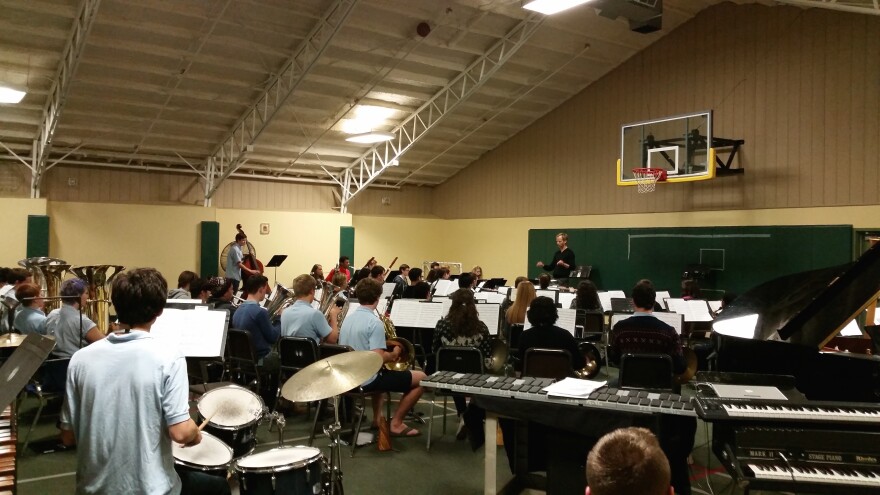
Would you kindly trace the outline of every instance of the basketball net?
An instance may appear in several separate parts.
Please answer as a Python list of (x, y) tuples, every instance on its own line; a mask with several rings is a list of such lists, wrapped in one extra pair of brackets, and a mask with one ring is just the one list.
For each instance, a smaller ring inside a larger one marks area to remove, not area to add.
[(636, 181), (639, 194), (643, 194), (653, 192), (655, 191), (657, 181), (660, 180), (663, 173), (663, 169), (641, 168), (633, 168), (633, 174)]

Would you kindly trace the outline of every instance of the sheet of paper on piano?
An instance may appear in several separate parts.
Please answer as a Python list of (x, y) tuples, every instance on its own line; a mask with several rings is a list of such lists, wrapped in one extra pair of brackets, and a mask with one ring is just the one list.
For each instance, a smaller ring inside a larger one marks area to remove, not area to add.
[(573, 398), (586, 398), (597, 389), (607, 385), (607, 381), (599, 381), (585, 380), (573, 378), (567, 378), (554, 383), (543, 389), (547, 392), (548, 396), (566, 397)]

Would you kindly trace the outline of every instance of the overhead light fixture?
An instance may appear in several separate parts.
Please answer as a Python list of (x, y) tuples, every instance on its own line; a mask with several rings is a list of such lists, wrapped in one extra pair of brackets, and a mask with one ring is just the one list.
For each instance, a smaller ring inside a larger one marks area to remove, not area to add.
[(26, 94), (25, 90), (13, 88), (8, 86), (0, 85), (0, 104), (17, 104), (23, 99)]
[(356, 134), (346, 137), (346, 141), (355, 143), (366, 144), (373, 144), (388, 141), (395, 139), (395, 133), (372, 131), (370, 132)]
[(588, 2), (592, 0), (528, 0), (523, 4), (523, 8), (541, 13), (547, 15), (551, 15), (577, 6)]

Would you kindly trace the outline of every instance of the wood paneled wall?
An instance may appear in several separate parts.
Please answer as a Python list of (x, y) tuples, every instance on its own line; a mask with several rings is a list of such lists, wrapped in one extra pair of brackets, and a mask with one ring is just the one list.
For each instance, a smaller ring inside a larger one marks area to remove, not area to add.
[[(877, 204), (880, 186), (880, 17), (813, 9), (723, 3), (708, 9), (635, 56), (567, 102), (436, 189), (433, 213), (442, 218), (469, 218), (664, 212)], [(746, 139), (736, 164), (746, 170), (744, 175), (703, 182), (660, 186), (654, 194), (638, 195), (633, 187), (617, 187), (615, 165), (619, 150), (619, 128), (624, 123), (707, 109), (714, 109), (714, 134), (721, 137)]]
[[(142, 172), (92, 168), (79, 168), (58, 166), (52, 169), (46, 177), (43, 187), (43, 196), (53, 201), (196, 205), (203, 205), (203, 186), (198, 177), (192, 175), (155, 172)], [(231, 179), (224, 182), (214, 197), (213, 207), (222, 208), (232, 208), (279, 211), (315, 211), (330, 212), (335, 205), (332, 187), (328, 186)], [(70, 178), (76, 181), (76, 186), (67, 185)]]

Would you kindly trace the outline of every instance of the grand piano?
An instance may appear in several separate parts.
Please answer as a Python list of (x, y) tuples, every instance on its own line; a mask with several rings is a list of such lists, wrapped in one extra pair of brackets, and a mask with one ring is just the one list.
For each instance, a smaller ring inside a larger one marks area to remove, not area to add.
[[(713, 424), (713, 451), (734, 479), (746, 490), (755, 489), (794, 491), (801, 493), (880, 493), (880, 356), (831, 350), (827, 347), (845, 326), (880, 297), (880, 244), (875, 244), (854, 263), (785, 276), (751, 289), (725, 308), (713, 324), (714, 372), (697, 374), (697, 414)], [(783, 400), (719, 397), (708, 382), (776, 386), (787, 398)]]

